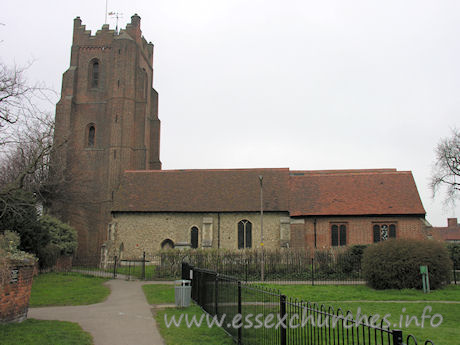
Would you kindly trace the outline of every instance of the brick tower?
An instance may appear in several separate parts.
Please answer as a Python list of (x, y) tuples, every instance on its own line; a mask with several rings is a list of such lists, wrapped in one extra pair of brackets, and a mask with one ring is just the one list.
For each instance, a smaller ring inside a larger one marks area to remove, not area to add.
[(160, 121), (158, 117), (158, 93), (152, 88), (153, 72), (153, 44), (146, 41), (141, 33), (139, 16), (135, 14), (126, 28), (118, 33), (105, 25), (93, 35), (86, 30), (79, 17), (74, 20), (73, 39), (71, 54), (70, 67), (63, 75), (61, 98), (56, 107), (56, 119), (55, 138), (56, 142), (65, 142), (60, 157), (64, 166), (68, 182), (65, 187), (65, 199), (55, 203), (51, 210), (78, 230), (78, 245), (77, 258), (97, 258), (102, 245), (107, 238), (113, 195), (125, 170), (161, 169), (161, 163), (159, 159), (160, 139)]

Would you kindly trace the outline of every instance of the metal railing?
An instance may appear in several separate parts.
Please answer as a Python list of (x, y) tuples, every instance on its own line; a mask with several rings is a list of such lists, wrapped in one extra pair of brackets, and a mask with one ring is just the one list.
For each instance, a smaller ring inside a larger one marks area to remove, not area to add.
[[(242, 282), (236, 278), (220, 274), (211, 270), (195, 268), (187, 263), (182, 264), (182, 279), (192, 279), (192, 298), (204, 311), (220, 320), (225, 319), (221, 326), (232, 337), (237, 344), (246, 345), (327, 345), (331, 344), (338, 345), (352, 344), (371, 345), (413, 345), (418, 344), (416, 338), (412, 335), (407, 335), (405, 344), (402, 330), (385, 328), (383, 319), (378, 326), (371, 323), (372, 316), (364, 316), (356, 320), (350, 311), (345, 312), (339, 308), (328, 307), (287, 297), (278, 291)], [(430, 344), (434, 345), (432, 341), (428, 340), (423, 344)], [(235, 320), (240, 320), (235, 325)]]

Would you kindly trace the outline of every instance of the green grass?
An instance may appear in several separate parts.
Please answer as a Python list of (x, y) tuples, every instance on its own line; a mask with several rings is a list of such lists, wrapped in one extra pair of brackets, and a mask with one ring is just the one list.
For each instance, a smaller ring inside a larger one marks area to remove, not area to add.
[[(361, 314), (373, 315), (380, 314), (380, 320), (387, 314), (391, 314), (387, 318), (391, 324), (390, 329), (401, 328), (406, 338), (408, 334), (413, 334), (422, 345), (426, 339), (431, 339), (437, 345), (460, 345), (458, 326), (460, 322), (460, 304), (454, 304), (438, 303), (444, 301), (460, 301), (460, 286), (449, 286), (444, 289), (432, 291), (429, 295), (417, 290), (374, 290), (366, 286), (343, 286), (323, 285), (319, 286), (301, 285), (268, 285), (264, 286), (276, 289), (289, 297), (315, 302), (336, 308), (341, 307), (344, 312), (350, 310), (356, 318), (357, 308), (361, 308)], [(164, 323), (164, 314), (174, 314), (178, 317), (184, 310), (190, 314), (201, 315), (201, 310), (195, 307), (184, 309), (169, 309), (159, 312), (156, 318), (159, 327), (168, 344), (200, 344), (200, 340), (194, 341), (197, 332), (208, 331), (207, 327), (199, 329), (195, 327), (190, 329), (172, 327), (167, 329)], [(150, 304), (174, 303), (174, 287), (170, 285), (143, 285), (144, 292)], [(426, 306), (431, 306), (432, 310), (429, 315), (440, 314), (444, 317), (442, 324), (436, 328), (430, 327), (430, 319), (426, 319), (424, 328), (418, 327), (413, 323), (406, 328), (406, 317), (416, 316), (420, 323), (423, 310)], [(253, 294), (249, 289), (243, 289), (243, 297), (244, 301), (250, 301), (254, 298), (260, 302), (261, 294)], [(243, 306), (243, 313), (259, 313), (261, 306)], [(224, 344), (226, 338), (231, 338), (223, 332), (223, 338), (215, 344)], [(273, 297), (267, 295), (266, 302), (273, 302)], [(401, 314), (403, 317), (402, 324), (399, 328)], [(209, 344), (214, 344), (213, 340), (209, 340)], [(270, 312), (269, 307), (264, 310)], [(249, 329), (246, 336), (250, 336)], [(277, 312), (277, 307), (272, 310)]]
[[(402, 329), (406, 337), (409, 333), (415, 335), (419, 343), (423, 344), (426, 339), (430, 339), (437, 345), (449, 345), (460, 344), (458, 327), (460, 322), (460, 304), (435, 303), (422, 301), (460, 301), (460, 286), (449, 286), (444, 289), (432, 291), (429, 295), (417, 290), (374, 290), (365, 286), (317, 286), (287, 285), (270, 285), (270, 287), (279, 289), (281, 293), (285, 294), (290, 297), (317, 302), (319, 304), (331, 305), (336, 308), (340, 307), (345, 313), (348, 309), (356, 316), (358, 308), (361, 308), (361, 314), (373, 315), (380, 314), (380, 321), (386, 313), (392, 315), (386, 318), (391, 322), (390, 329)], [(426, 306), (431, 306), (432, 310), (428, 315), (441, 314), (443, 318), (442, 324), (436, 328), (430, 327), (430, 319), (425, 320), (424, 328), (416, 326), (414, 322), (407, 328), (405, 324), (407, 316), (416, 316), (420, 323), (423, 310)], [(374, 301), (401, 301), (399, 302), (378, 302)], [(400, 321), (401, 314), (403, 317), (401, 326)]]
[(423, 291), (413, 289), (393, 290), (375, 290), (363, 285), (344, 285), (321, 285), (317, 286), (305, 285), (284, 285), (264, 284), (264, 286), (278, 290), (282, 293), (289, 297), (293, 297), (307, 301), (312, 301), (316, 302), (323, 301), (358, 301), (362, 300), (371, 301), (418, 301), (460, 301), (460, 286), (455, 286), (451, 285), (439, 290), (435, 290), (428, 294), (424, 294)]
[(46, 273), (35, 277), (32, 287), (30, 302), (30, 307), (58, 306), (85, 305), (97, 303), (104, 301), (110, 293), (110, 289), (101, 284), (108, 280), (104, 278), (93, 277), (75, 273), (62, 274), (54, 273)]
[(222, 329), (215, 326), (209, 329), (206, 324), (206, 320), (204, 319), (202, 327), (193, 326), (189, 329), (183, 321), (179, 328), (172, 324), (170, 328), (167, 327), (165, 321), (165, 316), (166, 314), (169, 321), (173, 315), (178, 319), (182, 313), (190, 315), (189, 317), (195, 314), (198, 319), (203, 315), (203, 311), (198, 306), (189, 306), (191, 307), (179, 309), (175, 308), (170, 308), (158, 311), (155, 315), (155, 319), (160, 332), (167, 345), (181, 345), (185, 344), (190, 345), (199, 345), (203, 344), (210, 345), (233, 345), (234, 343), (231, 337), (226, 334)]
[(171, 303), (175, 303), (174, 290), (174, 285), (158, 284), (147, 284), (142, 286), (142, 288), (149, 304), (158, 304)]
[(53, 321), (46, 321), (30, 319), (20, 323), (0, 325), (0, 344), (5, 345), (85, 345), (89, 345), (93, 344), (91, 334), (84, 332), (78, 324), (69, 322)]

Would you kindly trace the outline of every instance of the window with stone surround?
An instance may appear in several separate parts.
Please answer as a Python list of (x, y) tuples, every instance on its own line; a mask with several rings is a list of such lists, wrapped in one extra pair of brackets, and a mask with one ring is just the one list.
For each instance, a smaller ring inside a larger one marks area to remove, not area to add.
[(250, 221), (246, 220), (241, 220), (238, 224), (238, 249), (252, 248), (252, 224)]
[(391, 223), (387, 222), (389, 223), (374, 223), (373, 228), (373, 242), (376, 243), (382, 241), (384, 241), (390, 238), (396, 238), (396, 223)]
[(331, 245), (334, 246), (345, 246), (347, 243), (347, 224), (345, 223), (335, 223), (331, 224)]
[(190, 240), (191, 248), (195, 249), (198, 248), (198, 228), (195, 226), (191, 228), (190, 233)]

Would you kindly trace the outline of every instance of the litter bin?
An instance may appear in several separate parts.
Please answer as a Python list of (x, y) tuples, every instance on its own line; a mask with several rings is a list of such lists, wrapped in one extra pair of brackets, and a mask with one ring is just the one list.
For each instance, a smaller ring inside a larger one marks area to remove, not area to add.
[(190, 305), (191, 295), (191, 281), (189, 280), (176, 280), (175, 283), (175, 303), (177, 307), (187, 307)]

